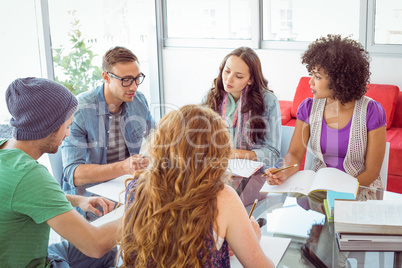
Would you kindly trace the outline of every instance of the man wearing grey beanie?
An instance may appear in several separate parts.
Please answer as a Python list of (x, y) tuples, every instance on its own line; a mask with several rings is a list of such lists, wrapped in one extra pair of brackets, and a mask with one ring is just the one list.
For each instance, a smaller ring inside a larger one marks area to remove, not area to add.
[(103, 57), (102, 70), (103, 84), (78, 96), (79, 106), (74, 118), (71, 128), (71, 134), (63, 143), (61, 148), (63, 163), (63, 190), (67, 193), (75, 193), (88, 187), (127, 174), (131, 175), (137, 170), (147, 167), (149, 163), (148, 158), (141, 157), (139, 153), (141, 145), (151, 129), (155, 127), (155, 123), (150, 113), (147, 101), (142, 93), (138, 91), (139, 85), (144, 81), (145, 75), (141, 72), (138, 59), (129, 49), (117, 46), (108, 50)]
[[(36, 161), (43, 153), (56, 153), (61, 143), (69, 133), (69, 129), (78, 103), (74, 95), (65, 87), (53, 81), (40, 78), (29, 77), (14, 80), (9, 86), (6, 92), (6, 98), (7, 106), (12, 117), (10, 123), (13, 128), (13, 136), (10, 140), (0, 139), (0, 267), (105, 267), (114, 266), (116, 235), (119, 219), (99, 227), (94, 227), (83, 218), (73, 207), (79, 207), (85, 211), (90, 211), (100, 216), (101, 212), (94, 207), (101, 206), (106, 214), (112, 210), (114, 203), (102, 197), (94, 197), (90, 198), (64, 194), (59, 185), (45, 167)], [(48, 246), (50, 227), (67, 240)]]

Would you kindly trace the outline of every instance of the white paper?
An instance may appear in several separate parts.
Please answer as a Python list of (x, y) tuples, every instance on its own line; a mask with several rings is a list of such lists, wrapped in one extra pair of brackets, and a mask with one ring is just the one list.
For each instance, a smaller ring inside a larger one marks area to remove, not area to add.
[[(279, 263), (287, 249), (292, 239), (288, 238), (272, 237), (266, 236), (262, 236), (260, 242), (260, 244), (262, 248), (265, 255), (274, 263), (275, 267), (277, 267)], [(233, 268), (241, 268), (243, 267), (240, 262), (236, 257), (237, 256), (233, 256), (231, 257), (230, 258), (230, 266)]]
[(86, 190), (93, 193), (107, 198), (113, 201), (125, 204), (125, 182), (128, 178), (132, 178), (132, 176), (130, 175), (124, 175), (119, 177), (99, 184), (88, 188)]
[(99, 218), (92, 222), (90, 223), (95, 226), (100, 226), (104, 224), (120, 218), (123, 216), (124, 212), (124, 207), (122, 204), (121, 206), (112, 211), (105, 215)]
[(254, 173), (264, 165), (265, 164), (261, 162), (244, 159), (229, 159), (228, 168), (227, 172), (231, 171), (233, 176), (238, 176), (247, 178), (254, 174)]
[(280, 234), (297, 237), (307, 238), (312, 225), (317, 223), (321, 224), (325, 219), (325, 215), (322, 214), (315, 211), (309, 210), (307, 211), (297, 205), (273, 210), (272, 213), (267, 213), (266, 220), (267, 218), (267, 224), (266, 226), (268, 233), (276, 234)]

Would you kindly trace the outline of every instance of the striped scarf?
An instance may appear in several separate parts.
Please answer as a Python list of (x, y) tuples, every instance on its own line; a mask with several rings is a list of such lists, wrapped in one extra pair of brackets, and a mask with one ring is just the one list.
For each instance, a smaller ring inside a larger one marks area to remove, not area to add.
[(220, 107), (220, 114), (227, 127), (230, 129), (236, 129), (236, 132), (234, 134), (234, 141), (233, 148), (236, 149), (248, 150), (252, 147), (252, 143), (247, 131), (250, 127), (250, 123), (249, 120), (250, 116), (250, 112), (246, 113), (241, 112), (246, 102), (246, 95), (248, 91), (248, 86), (243, 89), (235, 111), (232, 119), (230, 113), (232, 109), (231, 109), (235, 103), (229, 99), (229, 93), (225, 92), (224, 98)]

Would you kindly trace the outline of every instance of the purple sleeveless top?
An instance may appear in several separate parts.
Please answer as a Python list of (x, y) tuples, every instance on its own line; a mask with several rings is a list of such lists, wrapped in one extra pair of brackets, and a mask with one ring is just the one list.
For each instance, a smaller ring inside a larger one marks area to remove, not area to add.
[[(225, 238), (220, 250), (213, 249), (214, 240), (213, 235), (205, 240), (207, 247), (207, 252), (210, 252), (210, 257), (211, 263), (205, 263), (203, 267), (230, 267), (230, 261), (228, 244)], [(125, 194), (125, 198), (127, 207), (134, 202), (135, 191), (132, 192), (132, 194), (129, 194), (131, 190), (135, 189), (137, 182), (137, 178), (134, 178), (128, 185)], [(198, 256), (201, 260), (202, 254), (199, 252)], [(213, 233), (212, 224), (211, 226), (211, 234)]]
[[(353, 115), (348, 124), (344, 128), (338, 129), (333, 129), (328, 126), (323, 118), (321, 134), (321, 150), (327, 167), (333, 167), (345, 172), (343, 165), (344, 159), (345, 159), (348, 147), (351, 124)], [(366, 119), (367, 131), (370, 131), (386, 125), (386, 114), (381, 104), (371, 99), (367, 107), (367, 115)], [(313, 102), (313, 98), (306, 98), (299, 106), (297, 113), (297, 119), (309, 124), (309, 118)]]

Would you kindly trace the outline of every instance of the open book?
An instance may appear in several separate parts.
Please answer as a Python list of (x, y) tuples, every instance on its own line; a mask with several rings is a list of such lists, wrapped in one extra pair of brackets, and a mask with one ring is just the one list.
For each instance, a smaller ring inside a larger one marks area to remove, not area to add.
[(308, 195), (316, 191), (325, 191), (330, 190), (335, 191), (352, 193), (356, 196), (359, 184), (357, 179), (346, 173), (335, 168), (323, 168), (315, 172), (311, 170), (304, 170), (296, 172), (280, 185), (269, 185), (266, 181), (260, 191), (261, 192), (289, 192), (300, 193), (306, 195)]

